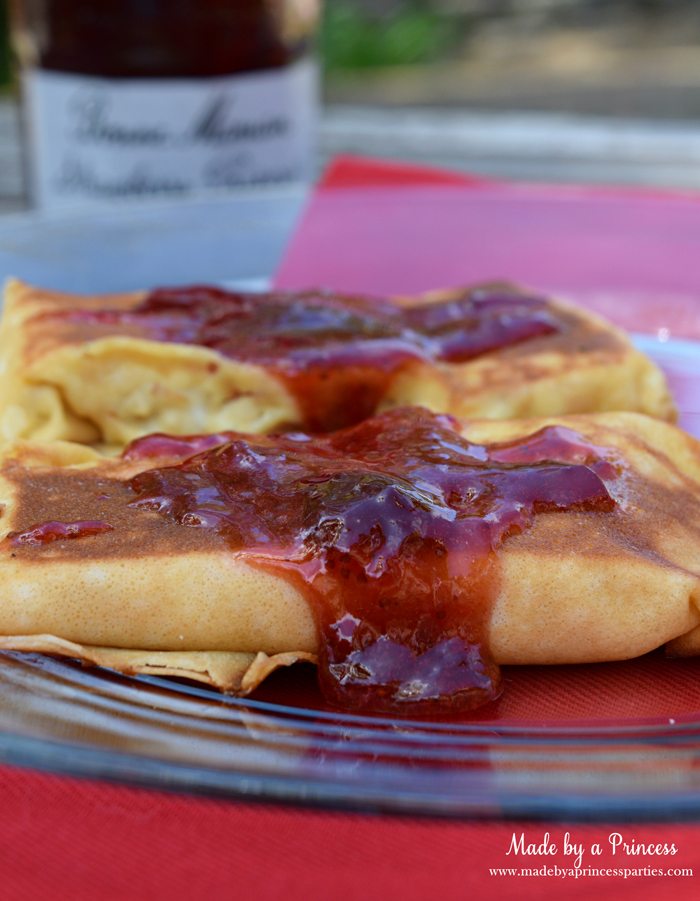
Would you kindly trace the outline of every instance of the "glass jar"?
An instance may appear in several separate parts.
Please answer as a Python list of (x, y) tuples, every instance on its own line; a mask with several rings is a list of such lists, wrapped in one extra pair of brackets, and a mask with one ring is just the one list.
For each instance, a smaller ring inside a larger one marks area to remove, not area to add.
[(45, 208), (68, 204), (103, 204), (119, 198), (187, 196), (196, 192), (306, 180), (312, 171), (317, 105), (317, 72), (312, 50), (321, 0), (12, 0), (12, 40), (21, 65), (30, 195), (36, 205)]

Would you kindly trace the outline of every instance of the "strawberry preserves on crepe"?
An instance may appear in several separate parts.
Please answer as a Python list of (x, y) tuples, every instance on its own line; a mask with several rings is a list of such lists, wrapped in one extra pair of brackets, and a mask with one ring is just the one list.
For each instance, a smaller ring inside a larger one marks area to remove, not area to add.
[(274, 667), (302, 659), (318, 662), (321, 688), (333, 703), (356, 709), (424, 714), (470, 708), (498, 695), (498, 664), (586, 662), (630, 658), (669, 642), (692, 654), (700, 618), (700, 446), (672, 425), (637, 414), (616, 413), (503, 422), (482, 420), (464, 423), (417, 408), (398, 408), (332, 434), (259, 436), (232, 432), (193, 438), (153, 436), (136, 441), (116, 460), (76, 444), (19, 442), (6, 449), (1, 467), (3, 601), (0, 612), (1, 647), (64, 654), (129, 672), (162, 672), (204, 680), (225, 690), (247, 693)]
[(265, 433), (290, 427), (322, 432), (352, 425), (388, 408), (415, 404), (461, 417), (510, 418), (628, 409), (671, 420), (675, 412), (663, 375), (621, 332), (589, 313), (507, 285), (491, 285), (405, 298), (383, 299), (317, 292), (247, 294), (209, 287), (172, 288), (101, 298), (64, 295), (13, 282), (8, 285), (0, 334), (3, 373), (0, 382), (0, 439), (71, 440), (118, 451), (132, 440), (155, 431), (183, 435), (228, 430)]

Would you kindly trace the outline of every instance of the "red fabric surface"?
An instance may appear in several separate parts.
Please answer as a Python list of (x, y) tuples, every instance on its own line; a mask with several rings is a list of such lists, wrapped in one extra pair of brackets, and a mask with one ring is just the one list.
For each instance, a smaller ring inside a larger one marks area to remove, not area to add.
[(383, 161), (351, 156), (340, 156), (331, 161), (320, 181), (317, 190), (332, 188), (403, 187), (417, 184), (426, 185), (463, 185), (487, 183), (487, 179), (482, 179), (474, 176), (421, 166)]
[[(47, 775), (0, 767), (0, 898), (4, 900), (50, 898), (251, 898), (322, 899), (507, 898), (578, 897), (654, 899), (696, 897), (696, 877), (523, 877), (489, 874), (489, 868), (548, 865), (571, 868), (571, 855), (506, 856), (514, 833), (538, 845), (547, 833), (560, 848), (565, 831), (586, 848), (583, 866), (642, 868), (646, 866), (689, 868), (700, 874), (700, 824), (582, 825), (437, 821), (318, 811), (188, 797)], [(610, 313), (608, 296), (600, 296), (601, 284), (616, 292), (615, 318), (640, 329), (635, 311), (640, 291), (659, 291), (658, 316), (678, 334), (700, 336), (700, 314), (687, 302), (690, 295), (700, 296), (700, 269), (695, 264), (700, 205), (682, 196), (664, 195), (664, 203), (652, 205), (653, 195), (505, 186), (453, 174), (347, 159), (333, 166), (311, 205), (279, 275), (279, 284), (296, 287), (320, 281), (340, 288), (369, 291), (411, 291), (506, 273), (544, 288), (562, 289)], [(663, 684), (663, 708), (676, 695), (655, 662), (643, 663), (644, 702), (628, 715), (656, 715), (652, 685)], [(674, 856), (611, 855), (608, 837), (615, 830), (628, 841), (677, 844)], [(563, 716), (550, 694), (540, 716)], [(696, 710), (694, 692), (674, 703)], [(589, 715), (600, 713), (601, 693), (596, 690)], [(542, 676), (535, 671), (524, 679), (531, 690)], [(571, 216), (573, 197), (589, 199)], [(593, 858), (589, 847), (599, 841), (604, 854)], [(634, 220), (636, 240), (630, 240), (626, 227)], [(639, 694), (640, 672), (631, 679)]]
[[(539, 845), (546, 832), (560, 848), (566, 831), (586, 848), (583, 865), (638, 868), (651, 866), (700, 869), (700, 825), (550, 825), (538, 823), (464, 823), (369, 816), (227, 802), (153, 792), (0, 767), (0, 896), (4, 900), (53, 898), (98, 900), (173, 898), (339, 899), (500, 898), (537, 899), (543, 896), (652, 899), (696, 897), (697, 877), (535, 877), (489, 875), (489, 868), (544, 865), (570, 868), (574, 855), (507, 856), (513, 833)], [(677, 844), (677, 855), (649, 857), (611, 854), (607, 836), (616, 830), (628, 841)], [(605, 853), (594, 858), (588, 849), (598, 840)]]

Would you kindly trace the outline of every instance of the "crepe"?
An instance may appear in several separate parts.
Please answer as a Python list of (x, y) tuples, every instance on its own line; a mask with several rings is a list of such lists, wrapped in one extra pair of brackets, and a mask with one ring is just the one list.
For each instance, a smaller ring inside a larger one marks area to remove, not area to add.
[[(112, 460), (78, 444), (18, 442), (4, 450), (0, 479), (0, 499), (4, 506), (0, 550), (4, 589), (0, 615), (0, 648), (67, 655), (128, 673), (157, 672), (197, 679), (227, 691), (247, 694), (274, 668), (300, 659), (314, 662), (319, 652), (319, 631), (308, 599), (293, 581), (233, 550), (211, 529), (184, 527), (149, 509), (109, 506), (112, 529), (75, 540), (56, 540), (44, 545), (13, 543), (7, 536), (45, 522), (101, 521), (105, 505), (133, 475), (182, 460), (182, 452)], [(609, 413), (596, 415), (516, 421), (473, 421), (460, 428), (469, 441), (493, 444), (522, 439), (558, 425), (572, 431), (616, 462), (615, 507), (603, 511), (574, 509), (539, 512), (527, 529), (507, 536), (497, 551), (497, 587), (486, 625), (487, 644), (496, 662), (506, 664), (551, 664), (619, 660), (641, 655), (668, 642), (695, 654), (700, 621), (700, 444), (676, 427), (639, 414)]]
[[(0, 332), (0, 439), (67, 440), (118, 450), (137, 437), (154, 432), (189, 434), (235, 430), (261, 434), (293, 426), (325, 431), (354, 423), (379, 410), (411, 403), (463, 417), (509, 418), (617, 410), (637, 411), (671, 421), (676, 413), (662, 373), (616, 329), (591, 314), (557, 302), (543, 301), (509, 286), (463, 289), (389, 301), (323, 295), (311, 320), (296, 312), (287, 323), (283, 311), (319, 294), (271, 295), (279, 307), (271, 321), (255, 322), (226, 318), (225, 353), (216, 349), (223, 341), (213, 313), (202, 328), (210, 336), (213, 320), (217, 341), (191, 335), (181, 313), (205, 294), (224, 295), (214, 289), (176, 289), (158, 294), (175, 298), (176, 313), (135, 314), (151, 301), (145, 293), (103, 297), (79, 297), (42, 290), (15, 281), (8, 283)], [(503, 300), (503, 312), (493, 322), (473, 322), (472, 297), (479, 304), (491, 294)], [(302, 346), (292, 353), (283, 344), (298, 328)], [(460, 339), (476, 334), (478, 348), (459, 348)], [(517, 320), (508, 309), (529, 303)], [(325, 303), (336, 318), (324, 327)], [(464, 324), (461, 337), (455, 331), (455, 322)]]

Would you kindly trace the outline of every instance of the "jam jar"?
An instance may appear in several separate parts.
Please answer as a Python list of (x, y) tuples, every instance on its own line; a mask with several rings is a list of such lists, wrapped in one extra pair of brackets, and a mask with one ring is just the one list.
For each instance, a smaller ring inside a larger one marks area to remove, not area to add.
[(38, 207), (111, 203), (120, 198), (166, 198), (251, 186), (305, 181), (311, 175), (317, 107), (317, 70), (312, 48), (321, 0), (29, 0), (14, 0), (11, 11), (12, 40), (21, 68), (30, 197)]

